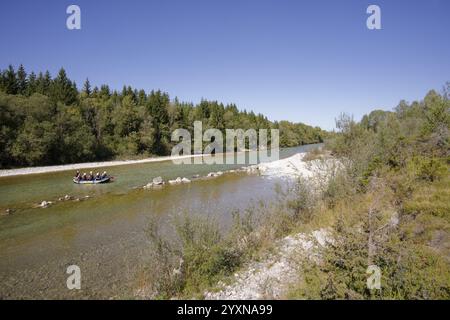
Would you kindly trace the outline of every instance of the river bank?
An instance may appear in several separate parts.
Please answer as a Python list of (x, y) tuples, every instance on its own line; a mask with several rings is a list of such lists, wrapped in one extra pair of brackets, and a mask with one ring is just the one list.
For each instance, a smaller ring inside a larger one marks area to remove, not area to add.
[(110, 161), (94, 162), (71, 164), (62, 165), (46, 166), (34, 167), (11, 169), (4, 169), (0, 170), (0, 177), (6, 177), (22, 175), (36, 174), (56, 172), (83, 169), (87, 169), (103, 167), (109, 167), (125, 165), (136, 164), (140, 164), (156, 162), (160, 162), (172, 160), (177, 160), (186, 159), (192, 157), (198, 157), (203, 155), (186, 155), (182, 156), (166, 156), (150, 158), (135, 160), (116, 160)]

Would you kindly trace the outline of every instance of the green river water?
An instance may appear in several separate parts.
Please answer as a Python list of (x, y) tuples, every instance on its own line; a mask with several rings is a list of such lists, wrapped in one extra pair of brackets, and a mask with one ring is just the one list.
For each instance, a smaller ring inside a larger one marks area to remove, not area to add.
[[(268, 201), (275, 196), (274, 185), (283, 181), (242, 173), (228, 174), (213, 179), (192, 181), (192, 183), (165, 187), (153, 190), (143, 190), (142, 186), (151, 181), (153, 177), (160, 176), (165, 180), (196, 175), (204, 176), (209, 172), (230, 170), (243, 165), (176, 165), (169, 161), (140, 164), (131, 164), (94, 170), (107, 170), (117, 178), (113, 183), (101, 185), (78, 185), (71, 183), (72, 171), (0, 178), (0, 210), (12, 209), (12, 214), (0, 216), (0, 298), (115, 298), (132, 297), (139, 286), (139, 276), (144, 272), (149, 253), (146, 228), (150, 220), (156, 217), (169, 225), (171, 216), (184, 212), (194, 214), (214, 216), (225, 227), (229, 223), (233, 210), (243, 210), (260, 201)], [(68, 290), (66, 286), (66, 267), (72, 264), (79, 265), (82, 273), (82, 290)], [(316, 146), (311, 145), (279, 150), (281, 159), (299, 152), (303, 152)], [(52, 206), (44, 209), (35, 207), (43, 200), (55, 202)], [(81, 201), (57, 201), (66, 194)]]

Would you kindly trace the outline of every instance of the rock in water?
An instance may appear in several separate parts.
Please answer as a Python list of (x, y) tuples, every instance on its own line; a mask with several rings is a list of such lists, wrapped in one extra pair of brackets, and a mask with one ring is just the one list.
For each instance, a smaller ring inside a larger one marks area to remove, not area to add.
[(178, 177), (174, 180), (169, 180), (168, 183), (172, 185), (179, 184), (183, 183), (182, 182), (182, 178), (180, 177)]
[(159, 177), (154, 178), (153, 181), (153, 185), (161, 185), (163, 184), (163, 180), (162, 177), (159, 176)]
[(154, 183), (150, 182), (142, 188), (147, 189), (148, 189), (152, 187), (154, 185), (152, 184)]
[(42, 208), (46, 208), (52, 204), (52, 202), (50, 201), (42, 201), (40, 205), (38, 205)]
[(187, 178), (183, 177), (182, 179), (182, 183), (189, 183), (192, 181)]

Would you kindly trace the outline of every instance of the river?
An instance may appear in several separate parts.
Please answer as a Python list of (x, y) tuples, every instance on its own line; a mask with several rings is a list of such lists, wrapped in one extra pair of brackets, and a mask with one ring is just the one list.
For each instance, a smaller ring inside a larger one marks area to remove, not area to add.
[[(12, 209), (12, 214), (0, 216), (0, 298), (6, 299), (15, 298), (98, 298), (102, 299), (132, 297), (138, 283), (139, 275), (144, 270), (149, 253), (146, 229), (150, 219), (156, 218), (169, 223), (171, 217), (182, 212), (214, 216), (225, 229), (234, 210), (243, 210), (261, 201), (269, 202), (275, 195), (274, 185), (281, 181), (244, 173), (226, 174), (221, 177), (152, 190), (145, 190), (141, 187), (158, 175), (165, 180), (181, 177), (204, 176), (209, 172), (235, 169), (243, 165), (176, 165), (169, 161), (138, 164), (129, 164), (105, 169), (117, 178), (113, 183), (101, 185), (76, 185), (71, 182), (72, 171), (59, 172), (0, 178), (0, 210)], [(66, 267), (72, 264), (78, 265), (82, 271), (82, 290), (68, 290), (66, 286)], [(316, 145), (280, 149), (280, 158), (285, 158), (299, 152), (304, 152)], [(49, 208), (38, 208), (37, 204), (44, 200), (55, 202)], [(66, 195), (71, 195), (72, 201), (57, 201)]]

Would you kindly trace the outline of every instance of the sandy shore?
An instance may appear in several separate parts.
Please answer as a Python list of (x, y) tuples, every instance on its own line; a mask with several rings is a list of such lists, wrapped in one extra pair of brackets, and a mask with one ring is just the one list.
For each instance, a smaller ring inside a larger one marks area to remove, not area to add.
[(65, 171), (94, 168), (103, 167), (108, 167), (124, 165), (131, 164), (136, 164), (154, 162), (159, 162), (171, 160), (182, 159), (193, 157), (203, 156), (201, 155), (187, 155), (183, 156), (169, 156), (150, 158), (138, 160), (120, 160), (114, 161), (94, 162), (73, 164), (50, 166), (33, 167), (13, 169), (6, 169), (0, 170), (0, 177), (4, 177), (13, 176), (35, 174), (55, 172)]

